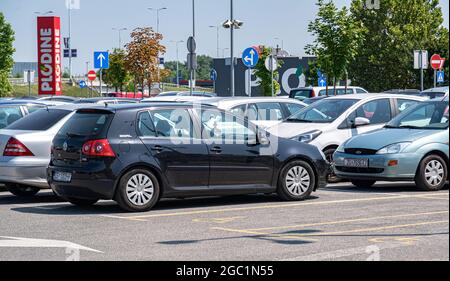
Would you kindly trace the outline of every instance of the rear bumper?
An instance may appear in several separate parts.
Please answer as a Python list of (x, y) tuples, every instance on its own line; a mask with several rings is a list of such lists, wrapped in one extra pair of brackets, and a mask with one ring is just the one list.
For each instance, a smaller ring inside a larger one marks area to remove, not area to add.
[(47, 182), (46, 171), (47, 165), (33, 166), (18, 166), (4, 165), (7, 163), (0, 163), (0, 183), (5, 184), (11, 183), (20, 184), (36, 187), (43, 189), (49, 189), (49, 185)]
[[(115, 178), (108, 170), (103, 168), (97, 169), (91, 167), (89, 168), (76, 168), (78, 169), (55, 167), (50, 166), (47, 170), (47, 179), (53, 191), (59, 196), (65, 198), (69, 197), (79, 199), (99, 199), (110, 200), (114, 198), (115, 184)], [(55, 171), (72, 173), (72, 177), (71, 182), (68, 183), (58, 182), (53, 181), (53, 175)]]

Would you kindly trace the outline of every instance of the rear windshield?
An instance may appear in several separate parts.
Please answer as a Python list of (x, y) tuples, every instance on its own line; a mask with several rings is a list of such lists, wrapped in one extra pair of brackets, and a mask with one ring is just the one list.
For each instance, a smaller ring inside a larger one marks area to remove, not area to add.
[(303, 100), (311, 97), (312, 90), (308, 89), (303, 89), (305, 90), (295, 90), (291, 91), (290, 96), (290, 98), (294, 98), (296, 99)]
[(58, 135), (61, 135), (73, 137), (100, 137), (98, 138), (106, 137), (106, 133), (110, 123), (113, 114), (108, 112), (91, 112), (79, 111), (72, 116), (61, 129), (58, 133)]
[(41, 109), (34, 112), (17, 121), (11, 125), (7, 127), (7, 129), (14, 130), (21, 130), (40, 131), (44, 131), (49, 129), (52, 127), (62, 119), (72, 112), (71, 111), (58, 109)]

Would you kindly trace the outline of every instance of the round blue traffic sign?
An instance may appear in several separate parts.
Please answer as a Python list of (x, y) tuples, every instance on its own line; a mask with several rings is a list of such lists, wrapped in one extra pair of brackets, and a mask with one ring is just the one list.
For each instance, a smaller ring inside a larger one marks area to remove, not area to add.
[(257, 64), (259, 60), (259, 55), (258, 51), (254, 48), (251, 47), (244, 50), (242, 57), (242, 60), (245, 66), (251, 68), (255, 67)]
[(218, 75), (216, 70), (214, 69), (212, 69), (210, 73), (210, 78), (212, 81), (216, 81), (217, 79), (217, 75)]
[(81, 80), (80, 82), (79, 80), (79, 86), (81, 89), (86, 88), (87, 85), (85, 81)]

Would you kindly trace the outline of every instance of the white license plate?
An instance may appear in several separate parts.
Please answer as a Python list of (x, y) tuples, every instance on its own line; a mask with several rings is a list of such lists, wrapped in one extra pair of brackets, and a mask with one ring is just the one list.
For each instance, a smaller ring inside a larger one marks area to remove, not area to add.
[(369, 160), (367, 159), (344, 159), (344, 166), (349, 167), (364, 168), (368, 168), (369, 166)]
[(53, 175), (53, 180), (57, 182), (71, 182), (72, 175), (71, 173), (55, 171)]

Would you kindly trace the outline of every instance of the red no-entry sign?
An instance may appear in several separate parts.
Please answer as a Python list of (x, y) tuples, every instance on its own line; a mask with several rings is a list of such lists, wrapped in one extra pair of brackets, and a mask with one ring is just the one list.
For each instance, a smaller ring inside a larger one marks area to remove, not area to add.
[(440, 55), (436, 54), (435, 54), (431, 57), (430, 63), (433, 69), (435, 70), (439, 70), (443, 68), (445, 61), (445, 59), (440, 57)]
[(94, 70), (90, 70), (92, 71), (89, 71), (87, 76), (90, 81), (94, 81), (96, 79), (97, 75), (95, 71)]

